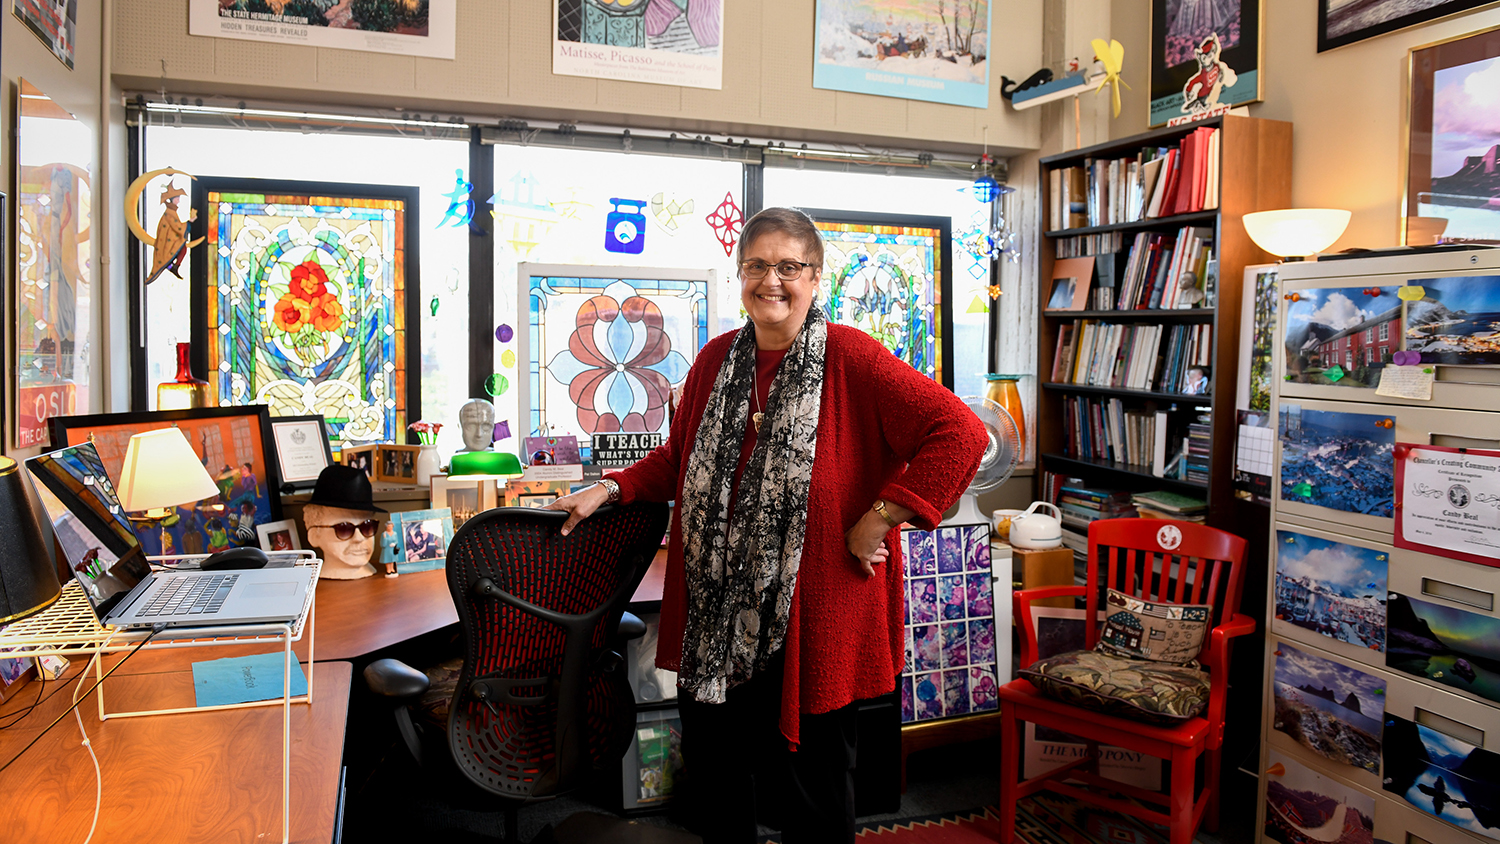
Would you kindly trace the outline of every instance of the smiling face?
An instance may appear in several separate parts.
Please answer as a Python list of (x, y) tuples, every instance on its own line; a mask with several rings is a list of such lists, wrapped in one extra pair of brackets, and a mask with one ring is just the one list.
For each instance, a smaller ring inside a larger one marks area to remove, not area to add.
[(741, 250), (740, 261), (760, 261), (772, 267), (762, 279), (747, 278), (741, 273), (743, 306), (756, 327), (757, 345), (763, 349), (785, 349), (789, 347), (804, 323), (821, 276), (821, 266), (806, 267), (795, 280), (783, 280), (775, 272), (774, 265), (782, 261), (815, 262), (807, 245), (801, 239), (783, 231), (771, 230), (759, 235)]

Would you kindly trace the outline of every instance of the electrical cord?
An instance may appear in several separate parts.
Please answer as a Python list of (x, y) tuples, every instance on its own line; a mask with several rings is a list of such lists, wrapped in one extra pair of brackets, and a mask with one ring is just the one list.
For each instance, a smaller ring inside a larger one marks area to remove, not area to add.
[[(166, 629), (166, 624), (158, 624), (153, 626), (149, 635), (139, 643), (108, 671), (83, 695), (79, 697), (75, 687), (75, 699), (71, 706), (38, 734), (12, 758), (0, 766), (0, 773), (2, 773), (18, 760), (21, 756), (70, 713), (76, 710), (80, 702), (93, 692), (121, 666), (159, 633)], [(88, 669), (99, 658), (99, 651), (96, 651), (93, 657), (80, 675), (79, 688), (86, 677)]]
[(39, 665), (37, 669), (39, 681), (37, 698), (25, 709), (7, 716), (12, 719), (7, 723), (0, 725), (0, 731), (9, 728), (19, 723), (27, 717), (43, 700), (42, 696), (45, 689), (46, 672)]
[(96, 650), (90, 661), (81, 673), (79, 683), (75, 686), (73, 706), (70, 708), (74, 715), (83, 738), (81, 743), (89, 753), (92, 761), (96, 776), (96, 803), (90, 829), (83, 844), (90, 844), (93, 835), (97, 827), (97, 822), (102, 803), (102, 776), (99, 763), (83, 724), (80, 713), (77, 708), (80, 698), (78, 692), (81, 687), (89, 669), (99, 657), (100, 652)]

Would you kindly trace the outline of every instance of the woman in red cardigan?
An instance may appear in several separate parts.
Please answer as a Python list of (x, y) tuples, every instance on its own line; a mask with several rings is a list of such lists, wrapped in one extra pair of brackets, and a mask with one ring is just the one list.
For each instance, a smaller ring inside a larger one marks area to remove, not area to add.
[(798, 210), (771, 207), (754, 216), (743, 228), (737, 259), (748, 325), (705, 344), (688, 374), (667, 442), (642, 461), (552, 505), (570, 512), (563, 533), (606, 502), (674, 501), (657, 665), (678, 672), (683, 755), (706, 844), (753, 842), (757, 795), (763, 809), (779, 810), (786, 844), (854, 841), (853, 769), (857, 702), (892, 691), (904, 658), (902, 567), (898, 528), (904, 521), (931, 530), (971, 479), (988, 440), (983, 425), (956, 397), (857, 329), (830, 324), (813, 304), (823, 265), (823, 243), (811, 220)]

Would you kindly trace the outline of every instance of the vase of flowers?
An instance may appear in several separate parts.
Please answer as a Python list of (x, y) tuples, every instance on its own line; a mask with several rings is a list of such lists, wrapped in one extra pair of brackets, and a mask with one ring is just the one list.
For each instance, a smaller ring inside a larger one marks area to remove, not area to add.
[(420, 443), (420, 448), (415, 468), (416, 474), (416, 483), (420, 486), (429, 486), (432, 475), (441, 473), (441, 464), (437, 449), (437, 436), (442, 427), (441, 423), (419, 421), (408, 425), (409, 429), (417, 433)]

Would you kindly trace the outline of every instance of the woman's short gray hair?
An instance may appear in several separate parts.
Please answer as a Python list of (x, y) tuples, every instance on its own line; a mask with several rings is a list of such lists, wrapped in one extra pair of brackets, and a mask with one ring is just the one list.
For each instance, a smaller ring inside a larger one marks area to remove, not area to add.
[(824, 245), (820, 233), (809, 216), (800, 210), (786, 207), (772, 207), (763, 210), (753, 216), (743, 227), (736, 253), (737, 263), (744, 260), (744, 251), (749, 244), (762, 235), (771, 232), (781, 232), (801, 240), (807, 249), (804, 260), (818, 270), (822, 269), (824, 258)]

